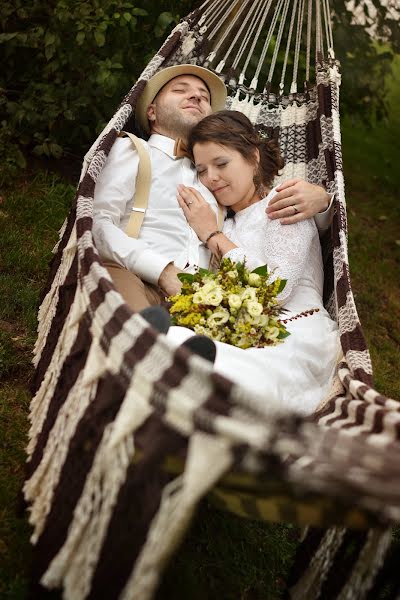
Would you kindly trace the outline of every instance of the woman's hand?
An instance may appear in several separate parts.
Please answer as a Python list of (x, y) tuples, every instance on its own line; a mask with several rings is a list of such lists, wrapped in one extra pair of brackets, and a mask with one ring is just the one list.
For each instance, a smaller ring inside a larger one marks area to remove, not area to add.
[(178, 192), (177, 196), (178, 202), (183, 211), (186, 218), (189, 224), (203, 243), (210, 234), (218, 229), (217, 218), (214, 212), (210, 206), (196, 189), (179, 184), (178, 187)]

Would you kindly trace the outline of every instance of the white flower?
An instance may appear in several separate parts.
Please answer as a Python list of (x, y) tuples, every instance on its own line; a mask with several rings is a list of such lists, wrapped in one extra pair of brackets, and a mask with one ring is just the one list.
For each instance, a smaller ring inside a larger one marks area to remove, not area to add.
[(251, 319), (251, 322), (255, 325), (260, 327), (264, 329), (268, 324), (269, 320), (269, 319), (268, 315), (262, 314), (258, 315), (260, 316), (256, 316)]
[(274, 326), (268, 328), (268, 337), (271, 339), (276, 339), (279, 335), (279, 328)]
[(248, 301), (246, 306), (248, 314), (253, 317), (257, 317), (262, 314), (263, 308), (262, 304), (256, 301)]
[(252, 301), (256, 301), (256, 292), (255, 288), (251, 287), (249, 288), (245, 288), (245, 289), (241, 294), (242, 303), (243, 302), (248, 300)]
[(200, 290), (193, 295), (193, 303), (196, 304), (205, 304), (205, 297), (202, 290)]
[(215, 287), (217, 288), (213, 289), (206, 294), (204, 299), (204, 303), (210, 305), (215, 306), (219, 306), (221, 303), (223, 299), (223, 292), (221, 288), (219, 287)]
[(237, 272), (235, 271), (228, 271), (225, 275), (231, 279), (235, 279), (237, 276)]
[(230, 307), (235, 310), (239, 309), (240, 308), (242, 304), (242, 300), (240, 296), (237, 294), (230, 294), (228, 298), (228, 302)]
[(217, 327), (227, 322), (230, 316), (228, 311), (224, 308), (220, 308), (220, 309), (214, 312), (207, 320), (207, 324), (210, 328)]
[(249, 276), (248, 281), (249, 285), (255, 287), (259, 287), (261, 284), (261, 276), (256, 273), (250, 273)]
[(212, 291), (218, 287), (219, 287), (216, 281), (214, 280), (208, 280), (201, 288), (205, 295)]

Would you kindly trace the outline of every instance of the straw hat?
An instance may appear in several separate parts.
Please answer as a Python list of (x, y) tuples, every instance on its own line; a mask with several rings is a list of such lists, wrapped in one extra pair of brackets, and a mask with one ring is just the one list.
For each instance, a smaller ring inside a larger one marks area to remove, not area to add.
[(147, 107), (151, 104), (158, 93), (169, 81), (178, 76), (183, 75), (192, 75), (201, 79), (207, 86), (210, 92), (211, 98), (211, 105), (213, 112), (224, 109), (227, 95), (226, 88), (222, 80), (216, 75), (207, 69), (196, 65), (187, 64), (183, 64), (165, 68), (155, 74), (147, 83), (145, 88), (136, 105), (136, 117), (141, 127), (149, 134), (150, 130), (147, 115)]

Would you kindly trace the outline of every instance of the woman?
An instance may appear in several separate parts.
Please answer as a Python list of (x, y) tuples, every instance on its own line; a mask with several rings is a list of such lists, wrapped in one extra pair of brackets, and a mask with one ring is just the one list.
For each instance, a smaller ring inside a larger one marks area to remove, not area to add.
[[(285, 319), (304, 311), (317, 308), (315, 314), (288, 322), (287, 327), (291, 334), (282, 344), (273, 347), (242, 349), (218, 342), (215, 370), (255, 393), (263, 396), (270, 412), (275, 414), (290, 411), (305, 415), (312, 413), (328, 392), (335, 369), (338, 346), (338, 327), (325, 310), (322, 301), (323, 269), (319, 237), (314, 221), (310, 219), (291, 225), (281, 225), (279, 221), (265, 218), (265, 208), (276, 193), (272, 186), (273, 179), (284, 164), (274, 143), (260, 138), (248, 119), (242, 113), (235, 111), (222, 111), (207, 117), (194, 127), (189, 139), (189, 146), (200, 180), (215, 196), (220, 205), (229, 209), (234, 216), (225, 220), (222, 232), (218, 231), (216, 216), (197, 190), (179, 185), (178, 201), (190, 225), (215, 256), (229, 258), (236, 263), (245, 261), (250, 270), (265, 264), (288, 284), (278, 298), (287, 311)], [(181, 343), (194, 333), (183, 327), (171, 327), (167, 337), (175, 344)]]

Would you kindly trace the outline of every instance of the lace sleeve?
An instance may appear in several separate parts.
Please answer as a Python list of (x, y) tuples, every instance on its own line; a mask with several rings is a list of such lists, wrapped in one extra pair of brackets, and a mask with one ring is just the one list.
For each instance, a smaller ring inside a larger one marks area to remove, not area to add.
[(251, 226), (251, 222), (243, 223), (243, 227), (240, 233), (240, 247), (235, 248), (224, 255), (225, 258), (229, 258), (235, 262), (242, 262), (245, 258), (248, 268), (252, 270), (267, 263), (269, 271), (273, 271), (272, 279), (279, 277), (287, 280), (286, 286), (279, 296), (279, 300), (284, 303), (288, 299), (304, 272), (307, 262), (311, 258), (310, 254), (313, 238), (318, 235), (314, 220), (310, 219), (291, 225), (281, 225), (279, 220), (269, 220), (263, 213), (259, 228), (255, 230)]
[(285, 288), (278, 297), (281, 302), (285, 302), (289, 297), (301, 278), (306, 268), (307, 261), (311, 259), (311, 249), (313, 238), (318, 235), (315, 223), (313, 219), (304, 220), (294, 224), (288, 225), (281, 225), (279, 220), (268, 220), (264, 247), (266, 262), (270, 272), (274, 269), (273, 279), (278, 277), (288, 280)]

